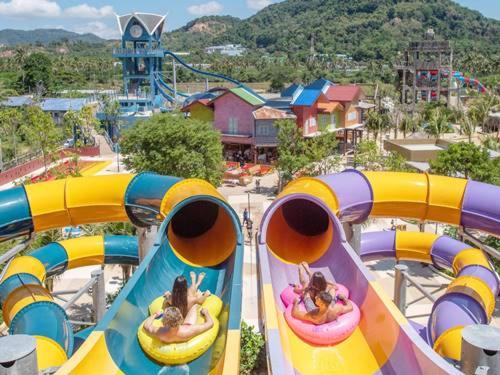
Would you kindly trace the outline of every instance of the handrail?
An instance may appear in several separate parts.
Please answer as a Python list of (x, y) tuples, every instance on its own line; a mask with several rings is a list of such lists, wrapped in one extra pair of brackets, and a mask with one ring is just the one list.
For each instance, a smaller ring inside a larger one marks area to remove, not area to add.
[(484, 251), (497, 260), (500, 260), (500, 252), (493, 248), (487, 245), (477, 238), (475, 237), (469, 232), (464, 228), (463, 229), (462, 234), (471, 242), (482, 250)]
[(0, 265), (1, 265), (7, 262), (19, 253), (29, 246), (33, 239), (30, 234), (30, 237), (26, 240), (21, 243), (16, 245), (8, 251), (1, 256), (0, 257)]

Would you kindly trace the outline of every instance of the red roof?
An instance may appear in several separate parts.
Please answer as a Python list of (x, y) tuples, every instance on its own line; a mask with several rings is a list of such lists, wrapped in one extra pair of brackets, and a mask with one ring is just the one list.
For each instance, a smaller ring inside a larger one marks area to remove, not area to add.
[(347, 102), (351, 102), (357, 99), (361, 92), (361, 88), (356, 85), (337, 85), (335, 86), (330, 86), (327, 91), (326, 95), (329, 101)]
[(193, 101), (186, 106), (185, 106), (180, 110), (183, 112), (187, 112), (194, 104), (198, 103), (204, 106), (209, 107), (210, 107), (210, 99), (198, 99)]

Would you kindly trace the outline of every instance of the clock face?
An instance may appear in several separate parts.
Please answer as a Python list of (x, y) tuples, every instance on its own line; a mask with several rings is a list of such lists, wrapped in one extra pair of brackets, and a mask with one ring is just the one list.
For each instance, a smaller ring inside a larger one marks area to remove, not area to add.
[(142, 27), (139, 25), (133, 25), (130, 29), (130, 33), (132, 37), (137, 38), (138, 38), (142, 35), (143, 31)]

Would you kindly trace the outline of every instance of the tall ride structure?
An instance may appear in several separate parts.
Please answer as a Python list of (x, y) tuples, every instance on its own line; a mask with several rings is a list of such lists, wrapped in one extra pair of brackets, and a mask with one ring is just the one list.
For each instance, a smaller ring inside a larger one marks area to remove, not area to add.
[(452, 87), (453, 69), (452, 71), (453, 55), (453, 51), (448, 41), (438, 41), (434, 39), (434, 31), (430, 28), (426, 34), (425, 39), (420, 41), (411, 42), (409, 47), (404, 51), (403, 60), (395, 66), (398, 73), (401, 103), (406, 106), (409, 110), (414, 110), (416, 103), (423, 101), (427, 102), (434, 101), (438, 101), (444, 98), (449, 106), (453, 91), (458, 92), (458, 86)]
[(166, 16), (144, 13), (134, 13), (121, 16), (117, 16), (118, 24), (121, 35), (121, 48), (113, 48), (113, 57), (120, 59), (122, 63), (123, 75), (124, 93), (127, 99), (122, 101), (122, 106), (131, 106), (135, 104), (139, 110), (143, 107), (147, 108), (158, 101), (159, 89), (155, 82), (156, 76), (162, 69), (162, 61), (164, 57), (164, 51), (161, 46), (161, 36), (165, 22)]

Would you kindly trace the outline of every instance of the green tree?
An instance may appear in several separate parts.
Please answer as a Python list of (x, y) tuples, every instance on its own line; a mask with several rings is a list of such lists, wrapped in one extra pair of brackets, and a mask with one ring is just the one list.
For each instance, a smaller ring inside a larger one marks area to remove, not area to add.
[(338, 143), (335, 132), (329, 132), (328, 130), (322, 129), (321, 134), (306, 141), (306, 156), (308, 159), (309, 164), (307, 168), (307, 174), (312, 175), (322, 175), (335, 172), (340, 166), (342, 159), (337, 151)]
[(399, 130), (403, 133), (403, 137), (406, 138), (409, 132), (410, 133), (415, 133), (418, 129), (418, 122), (416, 118), (409, 114), (404, 114), (401, 119), (400, 123), (399, 124)]
[(447, 133), (451, 131), (451, 127), (449, 123), (449, 119), (448, 115), (444, 109), (438, 106), (432, 109), (429, 115), (429, 119), (427, 123), (424, 128), (424, 131), (428, 134), (433, 136), (438, 139), (441, 139), (442, 134)]
[(479, 147), (471, 143), (459, 142), (449, 146), (447, 150), (440, 153), (436, 160), (430, 162), (431, 169), (431, 173), (445, 175), (455, 177), (461, 177), (470, 178), (479, 181), (500, 185), (500, 159), (490, 159), (487, 149)]
[(17, 153), (18, 135), (18, 131), (22, 121), (22, 114), (20, 110), (15, 108), (7, 108), (3, 109), (0, 109), (0, 131), (2, 139), (6, 139), (11, 149), (12, 154), (12, 158), (16, 159)]
[(24, 81), (21, 83), (21, 87), (27, 92), (33, 92), (38, 91), (40, 87), (44, 88), (46, 92), (50, 92), (52, 88), (53, 82), (52, 62), (48, 55), (39, 51), (28, 56), (25, 60), (23, 66)]
[(45, 173), (47, 172), (47, 168), (49, 161), (49, 157), (57, 148), (62, 138), (62, 134), (53, 121), (49, 113), (45, 113), (39, 106), (28, 106), (25, 111), (25, 121), (21, 128), (21, 130), (27, 142), (35, 149), (41, 152), (43, 158)]
[(465, 113), (467, 114), (463, 114), (459, 120), (460, 129), (460, 133), (466, 135), (468, 138), (468, 142), (472, 144), (472, 136), (474, 135), (476, 127), (476, 119), (474, 118), (472, 113)]
[(289, 120), (280, 120), (275, 123), (278, 130), (277, 137), (277, 155), (278, 153), (277, 166), (280, 180), (279, 184), (280, 188), (293, 179), (294, 175), (308, 165), (309, 159), (306, 153), (307, 151), (307, 145), (303, 135), (302, 130), (297, 127), (295, 121)]
[(470, 106), (469, 112), (474, 119), (477, 123), (477, 125), (481, 126), (484, 133), (489, 116), (490, 111), (496, 106), (500, 103), (500, 99), (494, 95), (485, 94), (479, 97), (472, 102)]
[(221, 183), (223, 168), (222, 146), (219, 132), (208, 123), (185, 118), (177, 114), (157, 114), (150, 119), (140, 122), (133, 127), (124, 132), (121, 144), (125, 165), (129, 168), (138, 172), (150, 171), (162, 174), (188, 178), (199, 178), (207, 180), (217, 187)]
[(366, 170), (377, 170), (381, 169), (381, 158), (376, 142), (367, 140), (359, 143), (354, 154), (354, 165), (357, 167), (361, 166)]

